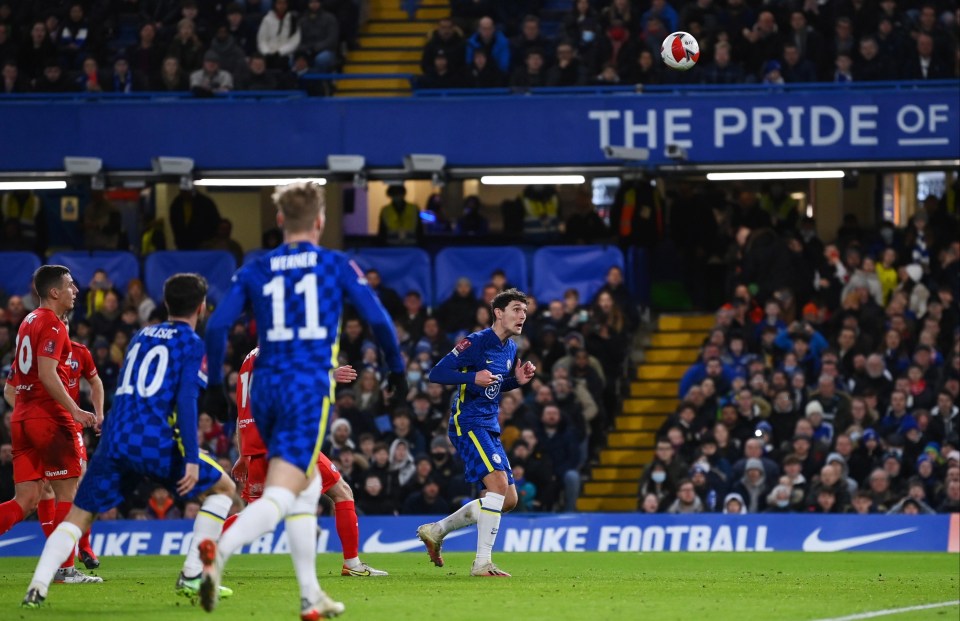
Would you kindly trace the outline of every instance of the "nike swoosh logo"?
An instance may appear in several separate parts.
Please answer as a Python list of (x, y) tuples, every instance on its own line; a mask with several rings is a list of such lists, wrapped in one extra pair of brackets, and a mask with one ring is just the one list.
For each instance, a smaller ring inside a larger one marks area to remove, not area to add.
[(820, 538), (822, 528), (818, 528), (804, 540), (802, 550), (808, 552), (832, 552), (845, 550), (856, 547), (906, 534), (918, 530), (917, 528), (909, 528), (872, 534), (846, 538), (830, 541), (825, 541)]
[(25, 536), (22, 537), (5, 540), (0, 541), (0, 548), (9, 546), (17, 544), (23, 542), (31, 540), (36, 536)]
[(491, 360), (485, 360), (486, 364), (493, 364), (493, 361)]
[[(377, 530), (370, 536), (364, 544), (362, 549), (364, 553), (388, 553), (405, 552), (417, 549), (423, 547), (423, 542), (417, 537), (395, 542), (383, 542), (379, 540), (383, 530)], [(462, 531), (448, 534), (444, 539), (447, 540), (467, 534), (470, 531)]]

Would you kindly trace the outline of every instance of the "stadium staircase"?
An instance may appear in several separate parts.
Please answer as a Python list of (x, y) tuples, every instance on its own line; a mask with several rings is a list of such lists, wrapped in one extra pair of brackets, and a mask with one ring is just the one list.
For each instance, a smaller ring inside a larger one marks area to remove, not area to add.
[(647, 345), (630, 386), (630, 397), (624, 400), (622, 411), (616, 415), (613, 430), (608, 435), (606, 448), (601, 450), (599, 464), (593, 467), (577, 502), (577, 510), (587, 512), (635, 511), (638, 505), (639, 481), (643, 473), (643, 467), (653, 459), (657, 431), (666, 419), (676, 409), (678, 384), (684, 372), (696, 359), (698, 351), (715, 319), (709, 315), (665, 315), (659, 317), (656, 330), (646, 337)]
[[(372, 0), (370, 4), (369, 21), (362, 27), (359, 39), (359, 49), (349, 51), (342, 72), (349, 75), (405, 74), (416, 76), (420, 74), (420, 61), (424, 45), (439, 19), (450, 15), (449, 3), (438, 0), (430, 0), (420, 3), (412, 19), (407, 11), (402, 8), (401, 0)], [(397, 96), (409, 96), (411, 92), (410, 78), (401, 77), (372, 77), (336, 81), (336, 95), (345, 97), (364, 96), (392, 97)]]

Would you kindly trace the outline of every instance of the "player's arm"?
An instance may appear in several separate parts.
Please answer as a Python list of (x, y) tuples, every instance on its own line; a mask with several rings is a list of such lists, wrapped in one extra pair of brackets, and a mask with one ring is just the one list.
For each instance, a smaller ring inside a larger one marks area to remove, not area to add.
[(198, 416), (198, 404), (203, 353), (202, 348), (198, 346), (193, 355), (187, 356), (181, 372), (176, 399), (178, 427), (183, 448), (184, 460), (187, 464), (200, 464), (197, 424)]
[(533, 379), (536, 369), (532, 362), (528, 361), (522, 364), (518, 357), (514, 362), (513, 367), (514, 371), (503, 380), (501, 387), (501, 392), (505, 392), (516, 389), (526, 384)]
[(475, 384), (481, 387), (487, 387), (498, 381), (498, 378), (485, 368), (475, 372), (470, 370), (479, 367), (483, 361), (483, 353), (480, 343), (475, 342), (476, 336), (471, 335), (460, 340), (454, 348), (436, 365), (431, 370), (428, 377), (431, 382), (447, 385)]
[(207, 323), (205, 337), (209, 375), (209, 391), (223, 383), (222, 368), (225, 353), (227, 337), (230, 328), (243, 311), (247, 301), (246, 291), (241, 281), (239, 271), (233, 275), (230, 287), (211, 315)]
[(92, 426), (97, 422), (94, 414), (82, 410), (72, 399), (63, 384), (58, 374), (59, 359), (39, 355), (38, 360), (38, 376), (47, 394), (69, 413), (76, 420), (86, 427)]
[(4, 398), (10, 407), (15, 407), (16, 394), (16, 390), (9, 379), (4, 386)]
[(363, 273), (352, 260), (341, 266), (341, 284), (351, 302), (370, 326), (380, 347), (384, 351), (389, 369), (394, 373), (404, 374), (405, 369), (396, 332), (391, 318), (374, 292), (366, 283)]
[(91, 378), (86, 378), (91, 387), (91, 400), (97, 419), (96, 427), (99, 429), (104, 418), (104, 407), (105, 393), (103, 383), (98, 374)]

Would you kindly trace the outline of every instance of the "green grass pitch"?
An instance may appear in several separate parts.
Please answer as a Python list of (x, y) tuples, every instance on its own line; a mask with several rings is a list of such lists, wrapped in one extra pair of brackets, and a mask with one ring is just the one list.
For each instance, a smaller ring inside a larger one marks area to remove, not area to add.
[[(519, 621), (606, 620), (765, 620), (772, 619), (813, 620), (960, 599), (960, 557), (951, 554), (869, 553), (497, 553), (497, 564), (514, 575), (511, 579), (470, 578), (471, 553), (446, 553), (444, 569), (432, 566), (424, 553), (362, 555), (372, 565), (392, 573), (386, 578), (340, 578), (340, 557), (329, 553), (318, 556), (318, 571), (324, 590), (347, 605), (343, 619), (469, 621), (485, 618), (515, 619)], [(289, 556), (253, 555), (232, 558), (224, 582), (237, 592), (211, 615), (174, 594), (173, 587), (182, 557), (106, 557), (98, 573), (106, 582), (101, 585), (53, 585), (44, 610), (20, 610), (18, 606), (35, 565), (36, 558), (0, 559), (0, 619), (53, 620), (93, 618), (107, 621), (287, 619), (298, 619), (297, 590)], [(954, 606), (897, 614), (892, 619), (955, 620), (960, 618), (960, 607)]]

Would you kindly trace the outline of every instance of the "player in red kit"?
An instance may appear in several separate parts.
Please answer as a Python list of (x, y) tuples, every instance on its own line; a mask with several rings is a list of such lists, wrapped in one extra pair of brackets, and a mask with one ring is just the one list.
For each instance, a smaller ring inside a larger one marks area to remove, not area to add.
[[(243, 484), (242, 496), (247, 503), (253, 502), (261, 496), (268, 468), (267, 450), (262, 441), (251, 411), (249, 395), (254, 365), (260, 350), (255, 347), (246, 357), (239, 372), (236, 397), (238, 412), (237, 422), (240, 456), (233, 470), (233, 477)], [(358, 556), (359, 538), (358, 522), (352, 490), (342, 478), (336, 468), (324, 454), (318, 452), (317, 465), (322, 484), (322, 493), (326, 494), (334, 501), (336, 529), (342, 545), (344, 562), (341, 572), (342, 576), (386, 576), (387, 572), (375, 569), (360, 561)], [(349, 383), (356, 379), (357, 373), (351, 366), (342, 366), (333, 371), (336, 383)], [(224, 523), (225, 532), (236, 518), (235, 514)]]
[[(98, 429), (102, 418), (79, 407), (68, 392), (73, 353), (66, 326), (59, 318), (73, 309), (78, 290), (67, 267), (54, 265), (39, 267), (34, 276), (34, 287), (40, 299), (40, 307), (26, 317), (20, 325), (15, 352), (15, 366), (13, 391), (15, 403), (12, 422), (14, 465), (15, 498), (0, 505), (0, 536), (36, 509), (46, 480), (52, 486), (56, 501), (54, 527), (65, 517), (73, 501), (83, 461), (82, 445), (77, 433), (77, 424)], [(100, 578), (85, 575), (71, 567), (58, 573), (57, 580), (70, 583), (103, 582)]]

